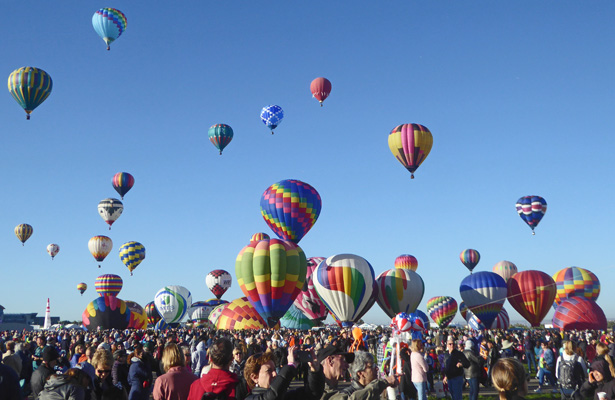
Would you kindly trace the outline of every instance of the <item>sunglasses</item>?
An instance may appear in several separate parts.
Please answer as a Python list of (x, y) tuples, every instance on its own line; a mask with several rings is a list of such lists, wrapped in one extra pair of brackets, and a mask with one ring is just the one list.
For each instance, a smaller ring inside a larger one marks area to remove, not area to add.
[(107, 373), (111, 373), (111, 370), (98, 370), (96, 371), (100, 374)]

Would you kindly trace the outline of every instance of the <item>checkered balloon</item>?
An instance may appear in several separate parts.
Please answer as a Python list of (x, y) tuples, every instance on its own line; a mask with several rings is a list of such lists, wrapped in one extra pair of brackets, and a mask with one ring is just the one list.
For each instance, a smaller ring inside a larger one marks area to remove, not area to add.
[(232, 279), (231, 275), (225, 270), (218, 269), (210, 272), (206, 278), (206, 284), (210, 291), (215, 295), (217, 299), (220, 299), (225, 292), (231, 287)]
[(284, 111), (280, 106), (276, 105), (270, 105), (263, 108), (260, 115), (261, 119), (266, 126), (271, 129), (273, 135), (273, 130), (279, 125), (284, 117)]

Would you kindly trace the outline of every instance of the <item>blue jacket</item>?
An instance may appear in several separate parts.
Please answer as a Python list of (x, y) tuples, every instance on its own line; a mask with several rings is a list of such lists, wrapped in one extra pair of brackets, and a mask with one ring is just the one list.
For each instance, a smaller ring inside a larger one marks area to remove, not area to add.
[(130, 386), (129, 400), (148, 400), (153, 387), (153, 378), (151, 370), (140, 358), (132, 357), (128, 377), (128, 382)]
[(555, 359), (553, 353), (553, 351), (549, 348), (545, 349), (544, 350), (543, 354), (545, 365), (548, 367), (546, 368), (553, 371), (555, 366)]

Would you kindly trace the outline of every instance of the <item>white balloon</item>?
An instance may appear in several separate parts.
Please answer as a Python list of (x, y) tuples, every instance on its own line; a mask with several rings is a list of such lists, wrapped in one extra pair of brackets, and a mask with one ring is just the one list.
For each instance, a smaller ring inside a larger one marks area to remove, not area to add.
[(192, 303), (192, 296), (189, 290), (184, 287), (175, 285), (169, 285), (171, 286), (166, 286), (158, 291), (154, 299), (155, 306), (164, 321), (168, 324), (181, 322), (181, 321), (186, 315), (189, 308)]

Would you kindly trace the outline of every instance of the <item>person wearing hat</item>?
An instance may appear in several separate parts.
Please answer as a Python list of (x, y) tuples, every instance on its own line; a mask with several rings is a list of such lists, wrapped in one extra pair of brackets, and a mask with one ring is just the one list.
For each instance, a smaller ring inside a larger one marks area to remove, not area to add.
[(31, 380), (31, 387), (34, 394), (34, 398), (37, 398), (40, 392), (44, 389), (45, 383), (49, 376), (55, 374), (54, 368), (58, 363), (58, 359), (61, 357), (58, 351), (55, 347), (45, 346), (42, 352), (42, 360), (41, 365), (33, 372)]
[[(603, 359), (598, 359), (591, 364), (588, 379), (582, 385), (580, 390), (583, 397), (603, 400), (605, 398), (609, 400), (615, 400), (615, 380), (611, 374), (608, 362)], [(599, 397), (598, 393), (605, 393), (606, 397), (602, 398)]]
[(446, 343), (448, 356), (445, 360), (445, 365), (444, 370), (445, 376), (443, 380), (444, 385), (448, 383), (450, 393), (453, 400), (462, 400), (463, 387), (464, 381), (463, 375), (464, 373), (464, 369), (469, 367), (470, 363), (463, 353), (455, 348), (455, 343), (452, 336), (449, 336)]
[(321, 364), (325, 378), (325, 391), (323, 395), (323, 399), (327, 399), (336, 394), (339, 380), (344, 378), (348, 369), (350, 363), (354, 362), (354, 354), (345, 352), (338, 347), (328, 344), (320, 349), (317, 355), (317, 361)]

